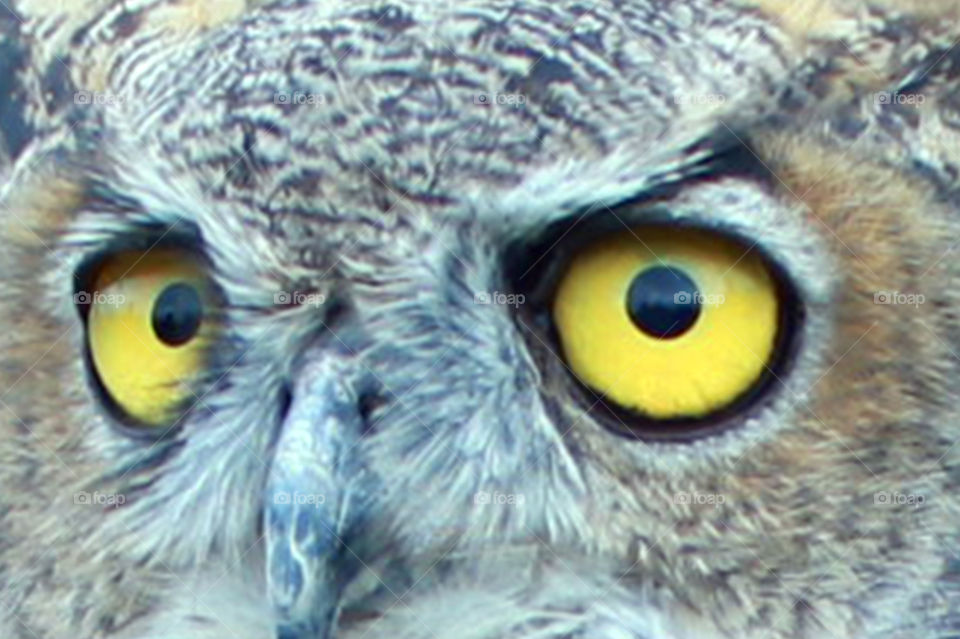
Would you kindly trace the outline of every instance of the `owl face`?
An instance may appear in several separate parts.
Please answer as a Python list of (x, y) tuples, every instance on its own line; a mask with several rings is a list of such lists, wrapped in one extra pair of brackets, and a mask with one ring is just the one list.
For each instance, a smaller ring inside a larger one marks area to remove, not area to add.
[[(27, 7), (22, 32), (73, 28), (22, 70), (37, 139), (21, 150), (6, 133), (12, 163), (3, 195), (2, 295), (3, 516), (0, 520), (6, 637), (460, 638), (931, 637), (957, 623), (955, 445), (958, 303), (955, 292), (952, 129), (944, 115), (951, 85), (943, 60), (953, 37), (930, 9), (903, 18), (881, 3), (870, 18), (819, 2), (809, 24), (779, 6), (687, 1), (675, 3), (352, 3), (96, 4), (49, 19)], [(70, 85), (65, 105), (36, 89), (55, 79)], [(87, 57), (55, 55), (62, 40)]]

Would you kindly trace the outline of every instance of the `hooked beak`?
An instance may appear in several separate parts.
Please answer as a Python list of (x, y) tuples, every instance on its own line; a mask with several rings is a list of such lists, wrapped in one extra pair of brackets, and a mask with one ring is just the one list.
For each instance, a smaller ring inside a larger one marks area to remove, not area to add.
[(363, 492), (359, 487), (359, 469), (349, 462), (349, 454), (363, 433), (363, 419), (359, 410), (355, 388), (343, 368), (343, 358), (336, 364), (330, 354), (308, 363), (294, 387), (291, 406), (280, 433), (265, 490), (263, 512), (266, 549), (268, 596), (278, 618), (277, 639), (327, 639), (334, 634), (342, 589), (355, 575), (359, 561), (345, 544), (362, 510)]

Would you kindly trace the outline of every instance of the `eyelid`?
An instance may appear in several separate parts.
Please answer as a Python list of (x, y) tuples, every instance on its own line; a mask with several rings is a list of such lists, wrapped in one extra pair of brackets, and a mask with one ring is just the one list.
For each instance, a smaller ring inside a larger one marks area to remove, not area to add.
[[(187, 389), (209, 384), (211, 380), (214, 348), (223, 339), (224, 313), (223, 296), (213, 279), (207, 258), (191, 246), (180, 245), (175, 236), (158, 239), (122, 238), (87, 258), (76, 272), (75, 304), (84, 324), (84, 362), (91, 391), (115, 428), (126, 434), (153, 441), (166, 436), (193, 408), (194, 401)], [(153, 326), (156, 298), (165, 287), (178, 281), (191, 283), (203, 301), (203, 322), (195, 337), (180, 344), (159, 343)], [(162, 360), (135, 373), (124, 360), (124, 343), (130, 344), (134, 352), (145, 352)], [(121, 295), (135, 305), (115, 311), (105, 308), (97, 310), (95, 297)], [(157, 390), (167, 383), (176, 383), (178, 390), (167, 393)], [(154, 417), (162, 412), (170, 418), (157, 421)], [(137, 414), (152, 415), (148, 420), (141, 419)]]
[(513, 247), (507, 250), (507, 269), (514, 287), (533, 301), (545, 302), (552, 298), (566, 263), (581, 250), (605, 235), (617, 232), (631, 232), (638, 227), (654, 227), (663, 226), (680, 229), (709, 231), (742, 243), (763, 254), (768, 261), (777, 264), (775, 259), (765, 252), (760, 241), (733, 230), (692, 218), (679, 218), (670, 210), (669, 202), (658, 201), (641, 206), (632, 202), (617, 208), (583, 213), (557, 223), (528, 244)]
[[(213, 272), (212, 264), (207, 257), (204, 244), (200, 235), (191, 224), (185, 222), (174, 228), (151, 223), (145, 224), (133, 224), (120, 233), (115, 233), (104, 239), (97, 241), (95, 248), (82, 256), (74, 272), (74, 295), (92, 291), (97, 274), (104, 263), (115, 255), (125, 252), (137, 252), (144, 253), (155, 250), (170, 250), (179, 251), (197, 261), (209, 272)], [(84, 318), (86, 307), (78, 304), (78, 310)]]

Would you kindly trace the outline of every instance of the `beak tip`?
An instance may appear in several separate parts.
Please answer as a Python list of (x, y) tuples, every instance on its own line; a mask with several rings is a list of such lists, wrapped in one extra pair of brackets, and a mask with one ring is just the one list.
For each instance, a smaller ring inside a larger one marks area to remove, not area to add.
[(267, 556), (267, 580), (268, 596), (278, 617), (277, 639), (327, 639), (332, 635), (340, 596), (339, 583), (343, 574), (337, 538), (331, 531), (330, 513), (326, 509), (294, 503), (268, 504), (265, 510), (265, 537)]
[(311, 623), (299, 623), (295, 625), (285, 624), (278, 626), (276, 635), (277, 639), (331, 639), (333, 632), (333, 624), (331, 618), (327, 623), (320, 625), (315, 625)]

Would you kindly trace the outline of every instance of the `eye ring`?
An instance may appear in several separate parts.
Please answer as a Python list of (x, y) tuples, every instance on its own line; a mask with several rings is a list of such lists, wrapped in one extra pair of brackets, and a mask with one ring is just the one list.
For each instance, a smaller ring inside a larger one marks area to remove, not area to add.
[(93, 391), (119, 428), (134, 435), (154, 437), (155, 433), (173, 431), (185, 413), (192, 409), (196, 386), (209, 377), (212, 346), (219, 336), (220, 294), (207, 274), (209, 268), (201, 254), (176, 245), (158, 243), (144, 249), (119, 247), (112, 251), (99, 253), (82, 264), (77, 273), (74, 299), (85, 328), (85, 364)]
[[(753, 238), (723, 228), (706, 228), (693, 224), (658, 220), (630, 227), (637, 232), (653, 229), (671, 229), (680, 232), (708, 233), (720, 241), (733, 242), (755, 254), (765, 267), (777, 300), (776, 329), (770, 356), (758, 378), (728, 403), (703, 415), (674, 417), (654, 417), (624, 406), (610, 398), (607, 394), (585, 382), (568, 360), (564, 362), (566, 392), (601, 425), (612, 433), (629, 439), (651, 442), (686, 443), (720, 434), (743, 423), (763, 411), (776, 394), (781, 381), (786, 378), (801, 346), (800, 341), (806, 313), (801, 296), (786, 270)], [(551, 308), (565, 273), (564, 269), (550, 264), (542, 266), (539, 274), (550, 273), (548, 282), (533, 283), (542, 292), (536, 298), (536, 310), (528, 309), (527, 315), (535, 321), (526, 328), (542, 335), (529, 343), (536, 348), (537, 340), (552, 344), (551, 350), (563, 360), (567, 360), (560, 328)], [(609, 229), (600, 233), (588, 228), (583, 236), (570, 238), (558, 246), (556, 256), (565, 262), (591, 243), (617, 232)]]

